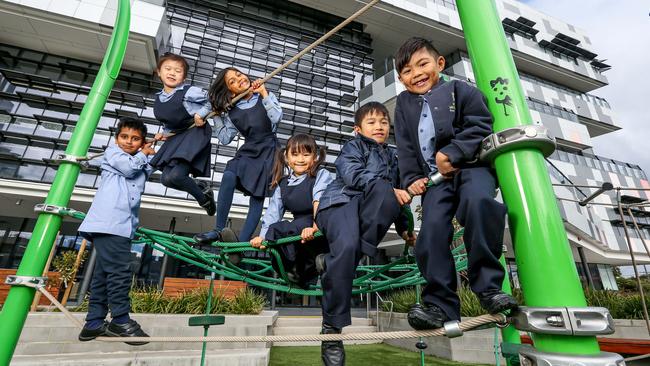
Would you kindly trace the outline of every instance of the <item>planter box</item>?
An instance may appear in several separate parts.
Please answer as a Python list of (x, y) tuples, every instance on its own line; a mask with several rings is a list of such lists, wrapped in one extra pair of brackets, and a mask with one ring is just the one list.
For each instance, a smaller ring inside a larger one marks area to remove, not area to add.
[[(10, 289), (12, 286), (5, 284), (5, 280), (7, 276), (13, 275), (17, 274), (15, 269), (0, 269), (0, 304), (4, 304), (6, 298)], [(48, 285), (46, 288), (48, 292), (49, 292), (56, 298), (59, 293), (59, 288), (52, 286)], [(52, 280), (56, 280), (59, 276), (59, 272), (48, 272), (47, 276), (48, 278), (48, 283), (52, 283)], [(50, 305), (50, 301), (44, 296), (40, 296), (39, 305)]]

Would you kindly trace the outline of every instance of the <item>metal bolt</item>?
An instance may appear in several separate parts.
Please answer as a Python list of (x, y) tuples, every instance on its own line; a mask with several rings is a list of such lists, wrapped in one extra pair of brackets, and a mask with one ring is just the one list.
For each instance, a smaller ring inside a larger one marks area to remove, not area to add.
[(564, 320), (561, 316), (555, 315), (551, 315), (546, 318), (547, 323), (552, 326), (557, 327), (564, 327), (565, 323), (564, 324)]

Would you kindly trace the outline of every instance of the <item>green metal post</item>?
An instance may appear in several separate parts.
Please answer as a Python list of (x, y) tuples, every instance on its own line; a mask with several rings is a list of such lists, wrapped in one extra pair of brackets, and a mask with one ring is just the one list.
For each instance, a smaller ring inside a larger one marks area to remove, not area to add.
[[(118, 14), (109, 45), (102, 64), (67, 147), (66, 155), (81, 156), (86, 155), (99, 119), (103, 111), (108, 96), (119, 73), (126, 49), (129, 32), (130, 18), (130, 7), (129, 0), (119, 0)], [(0, 365), (8, 365), (11, 359), (33, 299), (35, 290), (31, 288), (20, 286), (12, 286), (0, 315), (0, 333), (2, 337), (0, 344)], [(50, 213), (40, 213), (31, 237), (17, 272), (18, 276), (40, 277), (62, 220), (60, 216)], [(73, 163), (63, 162), (57, 172), (45, 202), (46, 204), (64, 207), (68, 204), (79, 173), (79, 166)]]
[[(498, 155), (494, 162), (504, 200), (507, 204), (511, 231), (515, 246), (519, 277), (523, 288), (526, 305), (544, 307), (585, 307), (586, 303), (543, 156), (539, 150), (532, 148), (523, 148)], [(456, 0), (457, 5), (468, 48), (477, 85), (487, 98), (488, 106), (494, 117), (494, 132), (508, 128), (532, 124), (532, 120), (495, 4), (493, 0)], [(542, 352), (551, 352), (588, 355), (600, 353), (596, 338), (592, 336), (579, 337), (533, 334), (534, 346)]]

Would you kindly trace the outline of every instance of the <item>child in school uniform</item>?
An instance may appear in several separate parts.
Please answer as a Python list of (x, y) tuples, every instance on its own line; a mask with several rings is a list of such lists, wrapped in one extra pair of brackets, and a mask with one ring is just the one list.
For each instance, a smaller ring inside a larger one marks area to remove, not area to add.
[[(319, 148), (312, 136), (305, 134), (297, 134), (290, 137), (284, 150), (278, 150), (274, 165), (274, 174), (271, 188), (275, 189), (262, 222), (262, 227), (259, 235), (250, 241), (252, 247), (263, 248), (262, 244), (264, 240), (273, 241), (290, 236), (299, 235), (303, 238), (301, 243), (291, 243), (277, 247), (289, 280), (306, 289), (310, 281), (318, 276), (314, 260), (316, 255), (326, 251), (327, 245), (323, 237), (314, 238), (314, 233), (319, 230), (313, 219), (319, 204), (320, 197), (325, 188), (333, 179), (332, 174), (325, 169), (320, 167), (325, 160), (326, 153), (324, 148)], [(292, 221), (282, 220), (285, 211), (291, 212), (293, 216)], [(290, 174), (285, 174), (288, 167)], [(276, 268), (278, 263), (273, 263)]]
[[(154, 152), (150, 143), (145, 143), (146, 127), (142, 121), (134, 118), (126, 117), (119, 120), (115, 142), (106, 148), (101, 164), (101, 182), (88, 213), (78, 229), (81, 235), (93, 243), (97, 255), (92, 277), (86, 322), (78, 337), (80, 341), (90, 341), (99, 336), (142, 337), (147, 336), (138, 323), (129, 317), (130, 307), (129, 291), (131, 286), (132, 276), (129, 263), (131, 258), (131, 242), (139, 222), (138, 213), (145, 184), (153, 169), (148, 163), (149, 158)], [(110, 308), (112, 320), (109, 324), (105, 319)], [(141, 345), (147, 342), (125, 342), (131, 345)]]
[(161, 182), (164, 186), (189, 193), (206, 211), (208, 215), (213, 216), (217, 210), (214, 200), (214, 193), (209, 183), (205, 181), (196, 181), (189, 177), (210, 177), (210, 143), (212, 132), (210, 125), (205, 123), (205, 119), (211, 111), (211, 106), (204, 90), (184, 83), (189, 66), (184, 58), (175, 54), (167, 53), (158, 60), (157, 72), (164, 86), (162, 90), (157, 94), (154, 105), (154, 115), (163, 125), (163, 133), (157, 133), (153, 139), (165, 141), (152, 160), (151, 165), (155, 168), (162, 171)]
[[(279, 145), (275, 132), (282, 117), (282, 110), (275, 95), (267, 91), (260, 79), (251, 83), (249, 77), (233, 67), (222, 70), (216, 77), (209, 90), (209, 98), (213, 108), (217, 115), (214, 119), (217, 138), (221, 144), (229, 144), (238, 134), (245, 138), (245, 142), (237, 151), (235, 157), (228, 162), (224, 171), (218, 195), (216, 224), (214, 230), (194, 235), (196, 242), (207, 244), (216, 241), (222, 241), (222, 233), (225, 229), (235, 190), (236, 189), (250, 197), (247, 217), (239, 235), (240, 241), (249, 241), (256, 229), (262, 214), (264, 198), (270, 195), (270, 186), (275, 152)], [(234, 106), (230, 106), (231, 100), (236, 96), (250, 89), (246, 96), (237, 102)]]
[[(344, 145), (336, 161), (337, 178), (327, 186), (320, 200), (316, 220), (329, 245), (329, 253), (320, 255), (316, 258), (317, 266), (325, 270), (320, 279), (323, 290), (322, 305), (323, 322), (322, 334), (334, 334), (341, 333), (342, 328), (351, 324), (350, 304), (352, 293), (352, 284), (361, 255), (375, 256), (377, 247), (393, 222), (397, 232), (411, 245), (415, 240), (415, 236), (407, 233), (408, 219), (400, 207), (409, 203), (411, 199), (408, 193), (400, 188), (396, 150), (386, 144), (390, 128), (389, 112), (382, 103), (370, 102), (360, 107), (355, 114), (355, 127), (356, 137)], [(322, 362), (327, 366), (345, 365), (345, 355), (342, 341), (324, 341), (321, 347)]]
[[(487, 163), (476, 161), (476, 156), (483, 139), (492, 133), (492, 117), (486, 105), (484, 97), (477, 88), (460, 81), (445, 81), (439, 77), (446, 61), (427, 39), (413, 37), (405, 42), (396, 53), (396, 66), (399, 78), (407, 90), (398, 95), (395, 113), (395, 128), (402, 184), (412, 195), (422, 195), (422, 224), (415, 250), (418, 266), (427, 283), (422, 292), (422, 306), (416, 305), (409, 311), (408, 320), (414, 329), (440, 328), (447, 320), (460, 320), (460, 302), (456, 293), (457, 279), (450, 244), (453, 233), (452, 219), (455, 215), (464, 227), (464, 239), (468, 254), (470, 288), (478, 295), (482, 306), (492, 314), (515, 308), (517, 304), (513, 297), (501, 291), (504, 270), (499, 261), (502, 251), (506, 207), (494, 199), (497, 183), (494, 173)], [(447, 178), (441, 183), (427, 189), (428, 175), (437, 171)]]

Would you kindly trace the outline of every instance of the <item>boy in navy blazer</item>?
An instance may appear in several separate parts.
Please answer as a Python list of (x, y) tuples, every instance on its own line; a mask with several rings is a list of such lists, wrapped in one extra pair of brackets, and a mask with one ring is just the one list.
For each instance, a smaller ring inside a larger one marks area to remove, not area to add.
[[(325, 270), (320, 279), (323, 290), (322, 305), (323, 319), (322, 334), (341, 333), (342, 328), (351, 324), (350, 302), (352, 295), (352, 286), (358, 263), (363, 255), (374, 256), (377, 252), (377, 247), (393, 222), (397, 231), (411, 246), (415, 241), (415, 236), (407, 233), (408, 220), (399, 207), (410, 202), (411, 198), (405, 190), (400, 189), (396, 150), (386, 143), (390, 129), (389, 111), (379, 102), (369, 102), (358, 109), (355, 114), (355, 127), (356, 137), (345, 144), (335, 162), (338, 177), (328, 185), (320, 198), (316, 221), (318, 227), (323, 233), (329, 245), (329, 253), (319, 255), (316, 259), (317, 268)], [(342, 341), (324, 341), (320, 350), (324, 366), (345, 365), (345, 355)]]
[[(501, 291), (504, 270), (499, 261), (502, 250), (506, 208), (494, 198), (497, 181), (488, 164), (475, 160), (482, 140), (492, 133), (492, 118), (483, 96), (478, 89), (464, 82), (442, 80), (439, 73), (444, 69), (445, 60), (429, 40), (413, 37), (405, 42), (398, 51), (395, 58), (399, 79), (406, 88), (397, 98), (395, 113), (395, 128), (401, 183), (413, 195), (422, 195), (422, 224), (416, 245), (416, 257), (419, 268), (427, 283), (422, 292), (423, 305), (414, 305), (408, 315), (409, 324), (416, 329), (440, 328), (447, 320), (460, 320), (460, 303), (457, 294), (457, 279), (450, 244), (453, 233), (452, 219), (454, 215), (465, 228), (464, 239), (468, 255), (468, 276), (471, 289), (477, 294), (483, 307), (490, 313), (502, 312), (517, 307), (515, 299)], [(428, 177), (437, 171), (446, 178), (442, 183), (426, 189)]]

